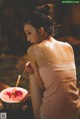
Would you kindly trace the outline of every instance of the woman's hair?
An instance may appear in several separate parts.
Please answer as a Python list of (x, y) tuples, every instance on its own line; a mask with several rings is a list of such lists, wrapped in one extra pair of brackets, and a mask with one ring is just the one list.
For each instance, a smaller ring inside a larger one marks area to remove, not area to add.
[(26, 19), (25, 22), (25, 24), (29, 24), (36, 28), (36, 30), (37, 30), (42, 27), (44, 28), (44, 29), (47, 33), (49, 35), (53, 36), (54, 29), (53, 26), (53, 22), (52, 18), (46, 15), (42, 14), (38, 12), (34, 12), (30, 14), (29, 14)]
[(47, 4), (46, 4), (42, 6), (37, 6), (36, 11), (40, 13), (45, 15), (49, 15), (50, 13), (50, 6)]

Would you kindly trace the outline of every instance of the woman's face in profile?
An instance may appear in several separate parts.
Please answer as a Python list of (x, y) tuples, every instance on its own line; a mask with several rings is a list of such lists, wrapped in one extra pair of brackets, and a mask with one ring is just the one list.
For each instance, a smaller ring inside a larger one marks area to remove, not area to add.
[(27, 37), (27, 41), (28, 41), (32, 44), (36, 44), (38, 41), (40, 36), (39, 35), (39, 34), (35, 28), (34, 26), (33, 28), (33, 26), (29, 24), (25, 24), (24, 27), (24, 31)]

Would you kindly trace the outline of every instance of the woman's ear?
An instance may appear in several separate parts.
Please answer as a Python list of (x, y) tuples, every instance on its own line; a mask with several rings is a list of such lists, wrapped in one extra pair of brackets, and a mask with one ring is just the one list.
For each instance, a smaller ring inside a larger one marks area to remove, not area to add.
[(43, 32), (45, 32), (43, 27), (42, 26), (39, 30), (39, 34), (41, 35), (45, 33)]

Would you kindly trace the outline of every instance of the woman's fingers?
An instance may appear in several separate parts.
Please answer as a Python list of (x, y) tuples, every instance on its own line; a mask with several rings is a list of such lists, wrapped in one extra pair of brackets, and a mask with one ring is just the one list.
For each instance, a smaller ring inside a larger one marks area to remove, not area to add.
[(28, 61), (25, 66), (25, 72), (30, 73), (32, 74), (33, 72), (33, 68), (31, 66), (30, 61)]

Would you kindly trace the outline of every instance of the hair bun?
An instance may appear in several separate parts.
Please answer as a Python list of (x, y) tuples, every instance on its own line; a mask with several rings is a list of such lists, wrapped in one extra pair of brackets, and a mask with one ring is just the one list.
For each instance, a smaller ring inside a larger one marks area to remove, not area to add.
[(41, 14), (49, 16), (50, 10), (50, 6), (47, 4), (43, 6), (38, 6), (36, 11)]

